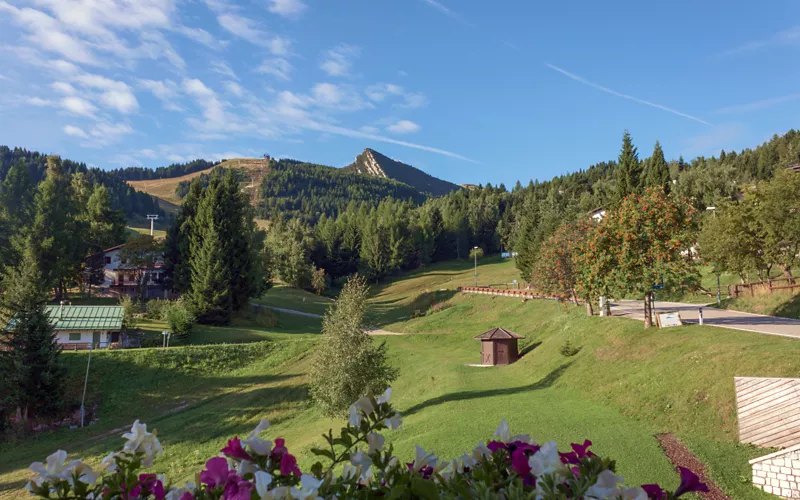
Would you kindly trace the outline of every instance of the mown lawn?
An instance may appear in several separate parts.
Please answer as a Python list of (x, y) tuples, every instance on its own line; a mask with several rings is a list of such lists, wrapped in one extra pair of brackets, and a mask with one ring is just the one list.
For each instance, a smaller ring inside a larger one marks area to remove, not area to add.
[(738, 298), (724, 299), (720, 307), (734, 310), (762, 314), (778, 316), (789, 318), (800, 319), (800, 289), (796, 289), (797, 293), (786, 292), (764, 293), (757, 293), (753, 296), (749, 296), (745, 295)]
[(282, 284), (278, 284), (266, 292), (262, 297), (253, 300), (253, 302), (269, 306), (296, 310), (304, 312), (322, 315), (326, 312), (333, 300), (325, 296), (318, 296), (315, 294), (307, 291)]
[[(749, 476), (748, 459), (767, 452), (736, 444), (736, 419), (732, 376), (796, 376), (800, 369), (800, 343), (794, 340), (700, 326), (644, 331), (642, 323), (620, 318), (587, 318), (582, 310), (548, 301), (522, 301), (509, 298), (455, 294), (455, 288), (473, 280), (470, 263), (443, 263), (373, 288), (370, 320), (386, 329), (417, 334), (376, 338), (387, 343), (391, 362), (401, 370), (393, 386), (396, 406), (404, 416), (405, 427), (388, 435), (401, 457), (411, 457), (416, 443), (449, 459), (490, 437), (500, 419), (507, 418), (514, 432), (529, 432), (540, 441), (554, 439), (562, 444), (591, 438), (598, 452), (617, 458), (619, 471), (632, 484), (657, 481), (673, 487), (679, 480), (653, 436), (661, 432), (675, 432), (708, 466), (712, 477), (734, 498), (768, 498), (741, 479)], [(310, 318), (278, 315), (279, 329), (234, 324), (225, 328), (197, 327), (197, 342), (244, 342), (267, 339), (268, 352), (235, 351), (262, 343), (176, 348), (174, 361), (159, 358), (158, 349), (101, 354), (109, 356), (94, 388), (99, 394), (100, 422), (87, 430), (64, 430), (0, 447), (0, 489), (18, 487), (27, 476), (23, 468), (59, 447), (98, 458), (122, 444), (116, 437), (88, 440), (138, 416), (158, 429), (167, 453), (155, 465), (173, 480), (190, 480), (206, 458), (214, 455), (231, 435), (246, 433), (263, 415), (273, 421), (270, 437), (285, 437), (291, 450), (299, 454), (301, 466), (307, 467), (314, 461), (308, 450), (321, 442), (319, 435), (341, 420), (323, 417), (307, 399), (306, 372), (320, 323), (296, 324)], [(494, 326), (502, 326), (527, 337), (521, 344), (524, 357), (509, 367), (481, 368), (465, 366), (480, 361), (480, 345), (472, 337)], [(513, 262), (487, 259), (478, 272), (495, 283), (515, 280)], [(581, 349), (576, 356), (564, 357), (558, 352), (567, 339)], [(71, 353), (74, 373), (80, 379), (85, 353)], [(202, 360), (192, 361), (191, 348), (206, 352)], [(286, 299), (283, 303), (294, 310), (302, 307)], [(438, 312), (427, 312), (436, 303)]]

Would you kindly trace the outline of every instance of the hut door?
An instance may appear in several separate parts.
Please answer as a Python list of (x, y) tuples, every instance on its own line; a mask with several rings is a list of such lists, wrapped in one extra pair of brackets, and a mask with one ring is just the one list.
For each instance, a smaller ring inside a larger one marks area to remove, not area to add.
[(489, 365), (493, 364), (493, 355), (492, 357), (493, 343), (491, 342), (481, 342), (482, 348), (482, 364)]
[(505, 342), (497, 342), (496, 345), (497, 349), (497, 353), (496, 364), (509, 364), (509, 358), (508, 347)]

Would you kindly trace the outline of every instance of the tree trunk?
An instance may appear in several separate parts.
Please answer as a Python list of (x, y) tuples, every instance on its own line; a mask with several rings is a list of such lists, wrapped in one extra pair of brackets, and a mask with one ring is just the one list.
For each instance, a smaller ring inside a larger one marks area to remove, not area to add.
[(644, 328), (652, 328), (652, 310), (651, 295), (649, 292), (645, 294), (644, 307)]
[(577, 297), (574, 289), (572, 289), (571, 293), (573, 302), (576, 307), (579, 305), (578, 299)]
[(779, 268), (782, 272), (783, 276), (788, 279), (790, 284), (793, 284), (793, 275), (792, 275), (790, 266), (780, 265), (782, 264), (777, 264)]
[(586, 311), (588, 316), (593, 316), (593, 309), (591, 299), (587, 297), (585, 300), (586, 307)]

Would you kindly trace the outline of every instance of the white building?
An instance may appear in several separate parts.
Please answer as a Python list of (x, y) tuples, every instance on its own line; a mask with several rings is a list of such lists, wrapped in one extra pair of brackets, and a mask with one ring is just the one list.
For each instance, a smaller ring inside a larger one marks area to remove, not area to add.
[(107, 249), (103, 251), (104, 263), (104, 282), (99, 286), (101, 295), (106, 294), (111, 296), (136, 295), (138, 285), (137, 276), (140, 272), (144, 272), (144, 277), (147, 289), (146, 294), (148, 298), (168, 298), (168, 291), (164, 285), (165, 273), (163, 261), (157, 261), (154, 267), (142, 269), (131, 266), (122, 260), (121, 251), (125, 244), (121, 244)]
[[(94, 348), (123, 347), (125, 340), (122, 332), (122, 322), (124, 314), (122, 306), (77, 306), (63, 304), (45, 306), (45, 311), (51, 324), (55, 331), (57, 343), (67, 350), (74, 350)], [(13, 317), (9, 322), (7, 329), (13, 329), (15, 321)]]

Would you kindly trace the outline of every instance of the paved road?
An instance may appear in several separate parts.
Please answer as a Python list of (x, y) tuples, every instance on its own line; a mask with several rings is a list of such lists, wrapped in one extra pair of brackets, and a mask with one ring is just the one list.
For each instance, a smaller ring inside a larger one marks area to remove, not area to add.
[[(800, 339), (800, 320), (747, 313), (709, 307), (703, 307), (704, 325), (782, 336), (791, 337)], [(680, 311), (681, 320), (687, 323), (698, 323), (698, 312), (701, 305), (671, 302), (657, 302), (655, 304), (655, 312), (674, 311)], [(613, 303), (611, 308), (613, 316), (624, 316), (644, 321), (643, 301), (631, 300), (621, 300)]]

